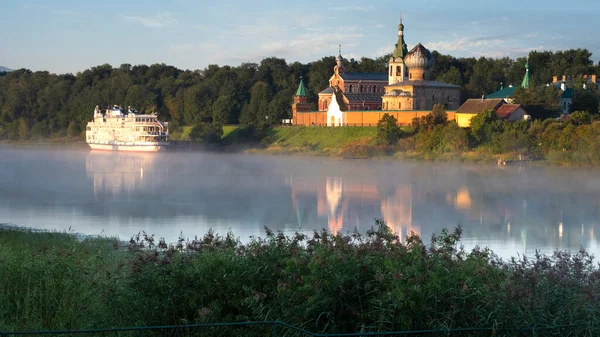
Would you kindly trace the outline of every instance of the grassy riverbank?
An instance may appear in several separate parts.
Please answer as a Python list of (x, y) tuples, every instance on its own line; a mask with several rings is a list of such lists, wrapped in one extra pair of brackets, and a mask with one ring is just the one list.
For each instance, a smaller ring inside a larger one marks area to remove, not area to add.
[(565, 166), (600, 166), (600, 122), (594, 122), (584, 113), (577, 112), (568, 120), (521, 121), (513, 122), (498, 119), (494, 112), (484, 112), (473, 119), (473, 128), (467, 129), (458, 127), (455, 122), (442, 119), (436, 122), (423, 117), (414, 127), (404, 127), (399, 130), (393, 142), (384, 142), (386, 129), (351, 127), (325, 128), (321, 127), (276, 127), (268, 130), (261, 138), (261, 146), (252, 150), (275, 154), (284, 153), (324, 155), (352, 158), (392, 157), (396, 158), (477, 162), (523, 162), (536, 161)]
[[(265, 239), (255, 239), (243, 245), (230, 235), (223, 237), (210, 233), (197, 240), (180, 242), (171, 248), (142, 236), (133, 239), (127, 248), (110, 238), (80, 240), (71, 235), (0, 229), (0, 308), (0, 331), (89, 328), (260, 320), (280, 320), (317, 332), (332, 333), (341, 332), (480, 327), (494, 328), (495, 336), (519, 335), (514, 329), (575, 324), (583, 326), (545, 331), (544, 336), (595, 335), (600, 333), (600, 269), (584, 251), (576, 254), (558, 253), (551, 257), (539, 256), (532, 260), (499, 261), (490, 251), (478, 249), (468, 252), (459, 248), (460, 230), (434, 237), (431, 245), (426, 245), (416, 236), (401, 240), (390, 233), (385, 225), (379, 224), (365, 235), (331, 235), (324, 232), (308, 236), (300, 234), (290, 237), (267, 231)], [(256, 329), (243, 334), (252, 337)]]
[(429, 160), (471, 162), (496, 162), (500, 157), (505, 161), (519, 161), (519, 152), (509, 152), (498, 154), (484, 148), (474, 149), (462, 149), (458, 151), (418, 151), (416, 144), (416, 133), (409, 127), (402, 127), (404, 136), (397, 144), (390, 146), (381, 146), (376, 144), (377, 127), (338, 127), (334, 128), (314, 127), (276, 127), (269, 129), (259, 145), (251, 147), (245, 151), (249, 153), (328, 156), (348, 158), (393, 158), (407, 160)]

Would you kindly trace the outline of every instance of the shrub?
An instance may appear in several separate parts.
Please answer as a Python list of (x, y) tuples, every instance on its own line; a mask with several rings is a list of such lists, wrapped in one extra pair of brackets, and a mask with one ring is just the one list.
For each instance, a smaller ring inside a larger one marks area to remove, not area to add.
[(189, 135), (191, 140), (199, 142), (214, 143), (218, 142), (220, 140), (223, 133), (222, 126), (206, 123), (200, 122), (193, 127)]
[(468, 148), (469, 144), (469, 138), (468, 133), (465, 129), (461, 128), (457, 125), (456, 121), (451, 121), (444, 129), (444, 141), (445, 149), (449, 151), (455, 152), (459, 152), (464, 150)]
[(377, 125), (376, 143), (379, 145), (392, 145), (396, 143), (401, 136), (402, 132), (400, 128), (397, 124), (397, 121), (395, 117), (386, 113), (385, 113), (380, 120)]
[(36, 140), (40, 140), (48, 138), (49, 136), (48, 126), (46, 121), (42, 121), (35, 124), (31, 129), (31, 138)]
[(476, 141), (480, 143), (488, 142), (492, 139), (492, 134), (494, 131), (493, 125), (495, 121), (498, 121), (498, 116), (494, 110), (485, 110), (475, 115), (471, 120), (471, 132), (473, 137)]
[[(381, 220), (365, 233), (329, 233), (325, 231), (288, 236), (266, 229), (266, 238), (254, 238), (244, 245), (230, 233), (223, 237), (210, 231), (202, 238), (182, 239), (170, 246), (141, 232), (131, 239), (126, 251), (119, 242), (105, 239), (80, 241), (74, 236), (52, 233), (37, 233), (0, 230), (0, 275), (3, 285), (0, 289), (0, 327), (1, 331), (72, 329), (224, 322), (278, 320), (321, 333), (344, 333), (482, 327), (491, 329), (485, 335), (510, 336), (533, 333), (532, 328), (543, 332), (544, 336), (595, 335), (600, 334), (600, 269), (591, 256), (583, 250), (574, 254), (558, 252), (551, 256), (537, 255), (531, 259), (523, 257), (504, 262), (487, 249), (464, 250), (461, 245), (461, 229), (443, 230), (426, 244), (413, 232), (404, 239), (397, 236)], [(256, 327), (238, 334), (248, 336), (268, 335)], [(566, 324), (582, 324), (567, 330), (542, 328)], [(206, 335), (223, 336), (234, 335), (231, 331), (222, 330)], [(151, 335), (170, 336), (173, 331), (165, 330)]]

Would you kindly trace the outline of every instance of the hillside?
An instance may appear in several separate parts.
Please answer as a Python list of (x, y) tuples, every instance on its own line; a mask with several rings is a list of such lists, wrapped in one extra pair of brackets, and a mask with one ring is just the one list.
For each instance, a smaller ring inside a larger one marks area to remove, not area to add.
[(0, 72), (10, 72), (14, 70), (6, 67), (0, 66)]

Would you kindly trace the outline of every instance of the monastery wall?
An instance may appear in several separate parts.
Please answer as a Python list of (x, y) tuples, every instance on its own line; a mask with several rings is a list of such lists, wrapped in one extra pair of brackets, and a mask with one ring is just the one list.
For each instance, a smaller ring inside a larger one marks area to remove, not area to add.
[[(368, 110), (364, 111), (344, 111), (344, 126), (376, 126), (385, 113), (392, 115), (396, 118), (399, 126), (410, 126), (415, 117), (419, 118), (430, 113), (431, 111), (412, 110), (412, 111), (403, 110), (399, 111), (371, 111)], [(293, 122), (294, 125), (307, 126), (327, 126), (327, 111), (320, 111), (318, 112), (298, 112)], [(449, 121), (455, 119), (455, 112), (451, 111), (446, 113)]]

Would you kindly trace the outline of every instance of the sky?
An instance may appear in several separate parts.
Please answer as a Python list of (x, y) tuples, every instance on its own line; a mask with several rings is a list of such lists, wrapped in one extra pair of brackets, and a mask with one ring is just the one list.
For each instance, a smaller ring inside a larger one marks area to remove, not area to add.
[(574, 48), (586, 48), (592, 52), (595, 64), (600, 60), (600, 41), (597, 37), (600, 0), (504, 0), (500, 1), (478, 0), (424, 0), (402, 1), (397, 0), (343, 1), (295, 0), (291, 1), (257, 0), (252, 1), (240, 0), (114, 0), (92, 1), (60, 0), (51, 1), (1, 0), (0, 5), (0, 65), (13, 69), (45, 70), (54, 73), (75, 73), (107, 62), (117, 68), (122, 63), (137, 64), (165, 63), (183, 69), (203, 69), (212, 64), (236, 66), (245, 62), (260, 62), (263, 58), (272, 56), (305, 63), (336, 54), (341, 43), (344, 58), (378, 57), (392, 51), (397, 38), (397, 27), (402, 12), (406, 40), (409, 50), (420, 42), (429, 49), (459, 57), (523, 57), (530, 50), (558, 50)]

